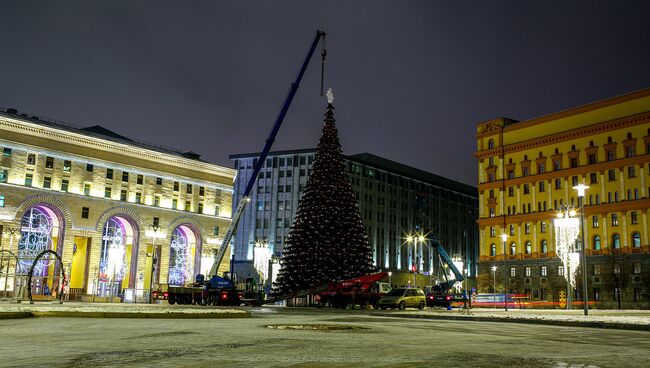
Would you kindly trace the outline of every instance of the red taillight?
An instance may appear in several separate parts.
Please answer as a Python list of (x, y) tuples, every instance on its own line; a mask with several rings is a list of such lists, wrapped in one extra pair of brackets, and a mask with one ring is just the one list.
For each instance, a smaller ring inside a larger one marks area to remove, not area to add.
[(452, 297), (448, 296), (447, 295), (446, 300), (450, 301), (448, 300), (451, 300), (451, 298)]
[(168, 294), (169, 296), (168, 292), (164, 292), (163, 294), (164, 298), (168, 298)]
[(221, 293), (221, 298), (225, 300), (226, 299), (228, 299), (228, 294), (226, 292), (222, 292), (224, 293)]
[(432, 300), (435, 298), (433, 296), (429, 296), (429, 299)]
[(156, 298), (158, 297), (158, 292), (156, 291), (153, 292), (153, 297)]

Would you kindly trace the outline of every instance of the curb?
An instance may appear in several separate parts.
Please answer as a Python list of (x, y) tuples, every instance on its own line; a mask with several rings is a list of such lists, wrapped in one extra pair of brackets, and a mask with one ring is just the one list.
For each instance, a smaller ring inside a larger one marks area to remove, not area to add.
[(407, 314), (396, 314), (378, 313), (373, 315), (384, 317), (420, 319), (443, 320), (468, 321), (473, 322), (495, 322), (535, 324), (570, 327), (604, 328), (613, 329), (644, 331), (650, 331), (650, 325), (631, 324), (599, 321), (573, 321), (551, 320), (516, 318), (484, 317), (478, 316), (454, 316)]
[(232, 318), (251, 318), (251, 313), (247, 311), (242, 311), (227, 313), (186, 313), (182, 312), (160, 313), (153, 313), (145, 312), (141, 313), (133, 312), (92, 312), (70, 311), (33, 311), (29, 312), (0, 312), (0, 320), (9, 319), (16, 319), (38, 317), (46, 317), (91, 318), (135, 318), (158, 319), (209, 319)]

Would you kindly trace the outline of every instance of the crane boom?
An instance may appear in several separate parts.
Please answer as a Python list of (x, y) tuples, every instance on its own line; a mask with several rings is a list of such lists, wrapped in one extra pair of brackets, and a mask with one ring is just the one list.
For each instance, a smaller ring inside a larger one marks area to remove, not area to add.
[(446, 292), (454, 286), (458, 282), (463, 282), (464, 278), (461, 272), (457, 268), (452, 259), (447, 253), (443, 247), (436, 238), (432, 238), (430, 241), (436, 250), (442, 261), (447, 265), (454, 275), (456, 279), (448, 280), (438, 285), (442, 292)]
[[(246, 206), (251, 200), (251, 194), (253, 187), (258, 175), (275, 140), (276, 136), (295, 95), (308, 65), (320, 40), (325, 38), (326, 33), (321, 30), (317, 31), (313, 42), (294, 82), (291, 86), (287, 97), (277, 117), (273, 127), (264, 147), (260, 154), (251, 176), (244, 191), (237, 207), (232, 216), (232, 220), (226, 231), (222, 242), (215, 256), (213, 264), (210, 270), (210, 275), (216, 275), (226, 250), (236, 229), (241, 216)], [(323, 49), (322, 56), (324, 62), (325, 54)]]

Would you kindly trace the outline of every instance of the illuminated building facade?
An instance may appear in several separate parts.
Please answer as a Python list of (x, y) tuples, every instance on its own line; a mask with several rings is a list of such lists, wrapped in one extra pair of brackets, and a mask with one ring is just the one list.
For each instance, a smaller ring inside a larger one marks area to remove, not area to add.
[[(417, 264), (418, 285), (423, 287), (431, 282), (429, 275), (438, 276), (439, 269), (436, 254), (428, 245), (415, 248), (415, 244), (406, 241), (408, 235), (418, 233), (428, 236), (436, 236), (449, 254), (470, 261), (470, 274), (473, 278), (476, 274), (478, 230), (476, 226), (477, 214), (477, 201), (476, 188), (367, 153), (345, 156), (347, 170), (373, 251), (373, 260), (377, 269), (393, 272), (392, 282), (399, 284), (412, 279), (412, 267)], [(303, 190), (306, 185), (315, 154), (315, 149), (294, 150), (271, 152), (265, 166), (261, 171), (254, 190), (252, 204), (244, 211), (234, 238), (235, 258), (235, 270), (241, 278), (255, 275), (253, 264), (259, 245), (267, 246), (273, 255), (280, 256), (284, 242), (289, 232)], [(235, 207), (251, 174), (258, 154), (236, 154), (230, 156), (238, 172), (234, 187)]]
[[(526, 294), (533, 300), (558, 302), (566, 286), (561, 264), (555, 253), (555, 238), (553, 221), (561, 207), (569, 205), (579, 211), (577, 191), (572, 187), (582, 183), (589, 186), (585, 196), (584, 224), (587, 261), (588, 300), (602, 307), (648, 306), (650, 282), (650, 244), (648, 238), (648, 210), (650, 206), (650, 89), (639, 91), (521, 122), (504, 117), (477, 124), (477, 149), (479, 185), (479, 222), (480, 235), (479, 292), (491, 292), (495, 282), (497, 291), (502, 293), (507, 282), (509, 292)], [(582, 281), (572, 297), (581, 299)], [(501, 234), (508, 235), (504, 246)]]
[[(209, 269), (214, 253), (230, 220), (234, 170), (200, 160), (198, 154), (178, 151), (132, 140), (98, 126), (81, 128), (33, 117), (9, 109), (0, 113), (0, 218), (3, 273), (0, 277), (0, 293), (9, 296), (15, 295), (26, 284), (20, 275), (26, 273), (35, 257), (44, 250), (53, 250), (61, 257), (63, 265), (45, 262), (38, 262), (34, 271), (36, 278), (32, 293), (38, 294), (57, 289), (57, 267), (63, 267), (69, 278), (69, 296), (77, 299), (118, 297), (123, 298), (144, 298), (151, 286), (181, 285)], [(229, 258), (227, 253), (219, 272), (229, 270)]]

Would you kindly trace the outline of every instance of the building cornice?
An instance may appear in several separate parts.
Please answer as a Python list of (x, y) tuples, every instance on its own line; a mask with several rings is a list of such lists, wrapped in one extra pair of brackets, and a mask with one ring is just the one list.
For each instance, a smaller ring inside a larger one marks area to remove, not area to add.
[(214, 175), (234, 178), (236, 170), (204, 162), (185, 158), (165, 153), (93, 137), (82, 134), (44, 126), (5, 116), (0, 116), (0, 129), (9, 130), (13, 132), (21, 132), (29, 135), (71, 144), (95, 150), (121, 154), (133, 158), (140, 159), (144, 159), (165, 165), (171, 165), (184, 169), (188, 168)]

